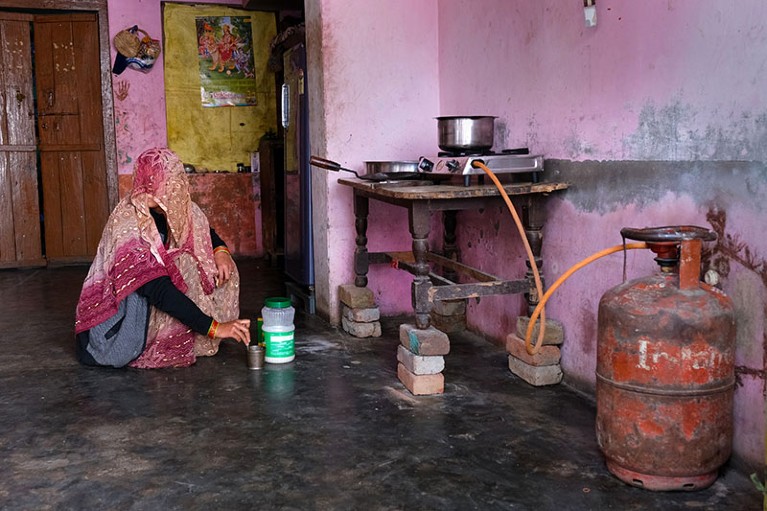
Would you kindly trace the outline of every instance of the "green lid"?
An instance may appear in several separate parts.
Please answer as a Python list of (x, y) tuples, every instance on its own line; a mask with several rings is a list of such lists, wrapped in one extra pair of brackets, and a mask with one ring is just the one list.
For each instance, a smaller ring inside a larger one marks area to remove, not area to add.
[(278, 309), (290, 307), (292, 305), (290, 299), (286, 297), (270, 297), (265, 299), (265, 306), (271, 308), (278, 308)]

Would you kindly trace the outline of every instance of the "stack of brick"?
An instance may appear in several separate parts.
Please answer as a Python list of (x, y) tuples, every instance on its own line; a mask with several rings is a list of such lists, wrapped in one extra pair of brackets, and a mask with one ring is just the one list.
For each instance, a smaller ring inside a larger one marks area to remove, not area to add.
[(444, 377), (442, 373), (444, 366), (444, 355), (449, 354), (449, 337), (444, 333), (431, 326), (426, 329), (419, 329), (414, 325), (403, 323), (400, 327), (400, 346), (398, 346), (398, 378), (413, 395), (421, 395), (440, 394), (444, 392)]
[[(531, 356), (527, 351), (524, 338), (529, 324), (529, 318), (525, 316), (519, 316), (517, 322), (516, 333), (508, 334), (506, 342), (506, 349), (509, 354), (509, 368), (512, 373), (534, 386), (541, 386), (557, 384), (562, 380), (563, 375), (560, 364), (561, 354), (560, 347), (564, 339), (563, 327), (559, 322), (547, 319), (542, 346), (539, 352)], [(533, 331), (532, 340), (533, 346), (537, 341), (540, 326), (536, 326)]]
[(366, 287), (357, 287), (354, 285), (344, 285), (339, 287), (339, 297), (342, 307), (342, 315), (341, 320), (344, 331), (357, 338), (377, 337), (381, 336), (380, 312), (375, 303), (374, 295), (370, 289)]
[(449, 334), (464, 331), (466, 328), (466, 299), (459, 299), (457, 300), (435, 301), (430, 316), (431, 324), (437, 329)]

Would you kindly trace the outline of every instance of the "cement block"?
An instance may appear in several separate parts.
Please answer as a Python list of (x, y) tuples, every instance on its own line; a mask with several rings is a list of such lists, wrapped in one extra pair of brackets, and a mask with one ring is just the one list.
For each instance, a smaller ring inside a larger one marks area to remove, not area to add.
[(381, 326), (379, 321), (362, 323), (351, 321), (344, 317), (342, 317), (342, 326), (344, 330), (351, 335), (358, 338), (379, 337), (381, 336)]
[(458, 315), (465, 315), (466, 311), (466, 307), (467, 299), (461, 299), (459, 300), (442, 300), (434, 301), (433, 304), (432, 312), (445, 316)]
[(362, 323), (378, 321), (380, 318), (380, 311), (378, 307), (364, 308), (351, 308), (345, 305), (342, 305), (343, 314), (348, 320)]
[(400, 343), (413, 353), (417, 355), (429, 356), (440, 355), (445, 355), (449, 353), (450, 345), (448, 335), (432, 326), (426, 329), (418, 329), (415, 325), (409, 324), (402, 324), (399, 331), (400, 339)]
[(533, 386), (543, 386), (557, 384), (561, 382), (563, 375), (560, 365), (553, 365), (536, 367), (527, 364), (513, 356), (509, 354), (509, 368), (511, 372)]
[(427, 375), (416, 375), (409, 371), (404, 365), (400, 363), (397, 371), (399, 379), (413, 395), (427, 395), (440, 394), (444, 393), (444, 377), (442, 373)]
[[(564, 340), (564, 333), (562, 324), (555, 320), (547, 319), (546, 322), (543, 344), (548, 345), (561, 345)], [(528, 328), (530, 318), (526, 316), (519, 316), (517, 322), (516, 335), (524, 340), (525, 337), (527, 328)], [(533, 330), (533, 339), (537, 340), (539, 325), (536, 325)]]
[(341, 303), (346, 305), (351, 308), (368, 308), (375, 307), (375, 299), (372, 291), (368, 287), (362, 288), (352, 284), (339, 286), (339, 299)]
[(398, 346), (397, 360), (411, 372), (416, 375), (424, 375), (441, 373), (444, 369), (445, 365), (443, 356), (422, 356), (416, 355), (402, 345)]
[(526, 349), (525, 340), (513, 334), (508, 334), (506, 342), (506, 351), (511, 355), (529, 365), (536, 366), (546, 366), (559, 364), (561, 357), (561, 351), (559, 347), (554, 345), (542, 345), (539, 351), (534, 355), (530, 355)]

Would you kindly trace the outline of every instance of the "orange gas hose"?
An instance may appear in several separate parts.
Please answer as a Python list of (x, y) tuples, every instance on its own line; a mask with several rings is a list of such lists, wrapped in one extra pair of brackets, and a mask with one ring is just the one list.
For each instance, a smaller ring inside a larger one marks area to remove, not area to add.
[[(526, 251), (534, 277), (539, 302), (530, 318), (525, 337), (525, 344), (527, 352), (531, 355), (537, 354), (542, 346), (546, 328), (545, 317), (545, 305), (554, 292), (575, 272), (596, 260), (619, 251), (631, 249), (647, 249), (647, 244), (643, 242), (617, 245), (597, 252), (575, 264), (556, 280), (554, 284), (543, 294), (542, 284), (535, 260), (520, 219), (508, 195), (497, 177), (487, 166), (475, 160), (472, 165), (483, 170), (491, 179), (503, 198), (515, 222)], [(531, 338), (537, 320), (540, 315), (540, 326), (535, 345), (532, 344)]]
[[(524, 245), (533, 274), (537, 293), (539, 300), (543, 293), (543, 288), (538, 269), (529, 243), (525, 234), (523, 225), (508, 195), (495, 174), (485, 165), (478, 161), (474, 161), (471, 165), (481, 168), (491, 179), (503, 198), (513, 218)], [(530, 343), (527, 343), (526, 348), (528, 352), (532, 355), (536, 354), (542, 345), (545, 332), (545, 312), (540, 305), (534, 310), (538, 311), (541, 318), (541, 326), (535, 347), (531, 349)], [(529, 325), (534, 325), (532, 319)]]
[(597, 252), (575, 264), (562, 274), (546, 292), (540, 300), (530, 319), (525, 337), (526, 348), (531, 355), (537, 353), (540, 348), (542, 337), (540, 334), (533, 352), (530, 351), (532, 333), (537, 319), (540, 314), (541, 318), (541, 324), (545, 326), (545, 316), (543, 313), (543, 309), (548, 300), (558, 288), (562, 284), (575, 272), (596, 260), (619, 251), (631, 249), (643, 249), (648, 248), (646, 243), (642, 242), (617, 245)]

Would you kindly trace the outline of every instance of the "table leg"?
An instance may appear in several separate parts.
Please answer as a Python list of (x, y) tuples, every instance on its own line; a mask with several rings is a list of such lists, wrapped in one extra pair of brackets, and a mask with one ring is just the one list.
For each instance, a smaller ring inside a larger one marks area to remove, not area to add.
[(409, 225), (412, 238), (412, 249), (415, 261), (414, 266), (414, 279), (412, 285), (412, 302), (415, 313), (416, 327), (420, 329), (427, 329), (430, 325), (430, 313), (432, 305), (429, 300), (428, 293), (431, 286), (429, 275), (429, 266), (426, 259), (428, 248), (428, 236), (430, 229), (430, 213), (427, 207), (419, 201), (409, 206)]
[[(523, 207), (523, 224), (527, 240), (530, 245), (541, 280), (544, 291), (545, 289), (545, 283), (542, 270), (543, 262), (541, 255), (542, 243), (542, 233), (545, 217), (545, 210), (543, 202), (536, 196), (528, 196), (525, 204)], [(529, 261), (527, 261), (527, 271), (526, 276), (530, 284), (528, 293), (525, 294), (528, 305), (528, 315), (532, 314), (539, 302), (540, 298), (536, 289), (532, 268)]]
[[(460, 259), (460, 254), (456, 242), (457, 211), (453, 210), (445, 210), (443, 214), (444, 235), (443, 242), (443, 252), (445, 257), (452, 260), (457, 261)], [(444, 276), (449, 280), (455, 282), (457, 278), (455, 271), (451, 270), (446, 270)]]
[(368, 198), (354, 193), (354, 206), (356, 237), (356, 243), (354, 259), (355, 282), (355, 286), (360, 287), (366, 287), (368, 283), (367, 275), (369, 268), (369, 262), (367, 246), (367, 239), (366, 235), (369, 209), (369, 202)]

